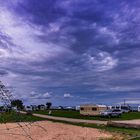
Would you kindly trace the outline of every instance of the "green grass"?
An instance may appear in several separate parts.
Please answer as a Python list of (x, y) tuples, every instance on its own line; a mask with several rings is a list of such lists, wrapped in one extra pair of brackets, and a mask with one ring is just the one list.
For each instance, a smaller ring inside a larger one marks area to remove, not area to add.
[[(52, 110), (52, 116), (61, 117), (72, 118), (79, 119), (94, 120), (101, 120), (101, 121), (105, 120), (109, 120), (109, 118), (105, 118), (98, 116), (84, 116), (80, 115), (79, 111), (74, 111), (68, 110), (70, 111), (66, 110)], [(140, 112), (128, 112), (130, 113), (125, 113), (120, 117), (111, 118), (111, 120), (127, 120), (140, 119)], [(48, 115), (48, 111), (34, 111), (33, 113), (43, 114)]]
[[(61, 117), (72, 118), (79, 119), (94, 120), (105, 120), (107, 119), (96, 116), (95, 117), (91, 116), (84, 116), (80, 115), (79, 111), (67, 110), (52, 110), (52, 116)], [(47, 110), (45, 111), (34, 111), (33, 113), (41, 114), (48, 115), (48, 111)]]
[(0, 123), (15, 122), (31, 122), (45, 120), (45, 119), (37, 117), (31, 115), (27, 115), (21, 114), (14, 112), (4, 112), (6, 113), (1, 113), (0, 116)]
[(140, 112), (128, 112), (130, 113), (125, 113), (119, 118), (114, 118), (112, 119), (123, 120), (127, 120), (140, 119)]

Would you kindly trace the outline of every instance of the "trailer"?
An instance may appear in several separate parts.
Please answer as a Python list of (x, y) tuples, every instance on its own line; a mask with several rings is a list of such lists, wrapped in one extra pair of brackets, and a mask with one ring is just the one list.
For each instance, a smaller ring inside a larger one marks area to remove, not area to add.
[(106, 105), (102, 105), (90, 104), (84, 104), (86, 105), (81, 105), (80, 108), (80, 114), (82, 115), (93, 116), (97, 116), (101, 114), (101, 112), (105, 111), (106, 109), (107, 111), (107, 106)]

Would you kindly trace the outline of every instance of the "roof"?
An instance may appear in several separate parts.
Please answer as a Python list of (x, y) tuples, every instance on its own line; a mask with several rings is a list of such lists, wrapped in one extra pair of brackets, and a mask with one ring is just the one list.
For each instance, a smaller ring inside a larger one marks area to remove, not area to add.
[(84, 104), (79, 106), (91, 106), (104, 107), (108, 107), (106, 105), (102, 105), (94, 104)]

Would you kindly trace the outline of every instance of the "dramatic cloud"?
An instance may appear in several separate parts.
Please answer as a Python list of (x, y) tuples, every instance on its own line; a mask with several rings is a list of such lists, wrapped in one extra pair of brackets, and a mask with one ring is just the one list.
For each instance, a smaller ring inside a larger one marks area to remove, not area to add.
[[(13, 93), (16, 98), (22, 98), (25, 103), (46, 103), (47, 99), (51, 100), (54, 105), (78, 105), (86, 102), (99, 103), (114, 103), (114, 96), (116, 100), (115, 103), (120, 102), (125, 98), (140, 98), (140, 86), (139, 88), (140, 80), (140, 38), (139, 34), (140, 30), (139, 24), (140, 20), (140, 10), (138, 6), (140, 3), (138, 0), (133, 1), (125, 0), (113, 0), (109, 1), (101, 0), (78, 0), (39, 0), (20, 0), (22, 1), (14, 0), (0, 0), (0, 80), (14, 88), (14, 92)], [(63, 98), (69, 98), (67, 101)]]

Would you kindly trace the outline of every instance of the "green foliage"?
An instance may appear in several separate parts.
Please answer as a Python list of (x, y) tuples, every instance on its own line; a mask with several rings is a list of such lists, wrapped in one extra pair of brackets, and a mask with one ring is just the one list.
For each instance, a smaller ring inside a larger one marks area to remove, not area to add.
[(38, 106), (39, 111), (43, 105), (44, 106), (46, 105), (41, 104), (39, 105)]
[(13, 107), (17, 107), (19, 109), (23, 109), (23, 104), (22, 100), (16, 99), (18, 100), (15, 100), (11, 101), (11, 106)]
[(50, 109), (52, 105), (52, 103), (50, 102), (48, 102), (46, 103), (47, 109)]
[(0, 123), (15, 122), (25, 122), (29, 121), (32, 122), (41, 120), (45, 120), (45, 119), (37, 117), (30, 115), (26, 115), (22, 114), (12, 111), (11, 112), (7, 112), (3, 113), (0, 114)]

